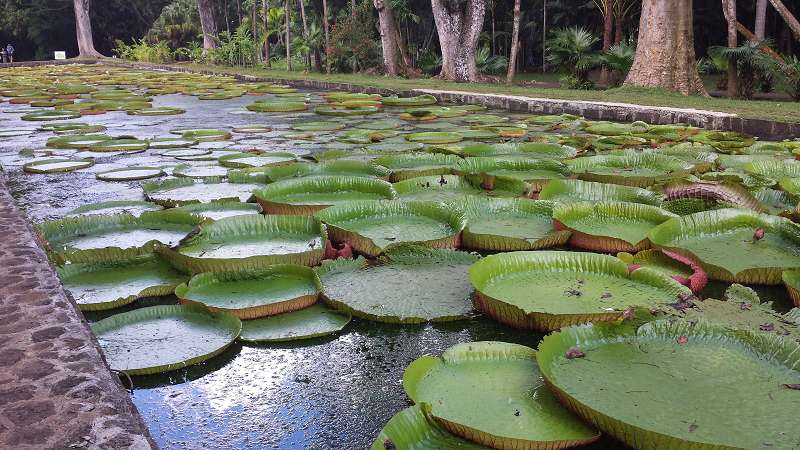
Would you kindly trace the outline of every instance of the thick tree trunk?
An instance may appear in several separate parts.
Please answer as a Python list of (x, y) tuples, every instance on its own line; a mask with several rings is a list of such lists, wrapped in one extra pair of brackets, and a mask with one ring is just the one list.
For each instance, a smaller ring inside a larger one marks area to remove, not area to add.
[(754, 30), (756, 38), (759, 40), (765, 39), (766, 35), (766, 13), (768, 4), (768, 0), (757, 0), (756, 7), (756, 13)]
[[(298, 0), (301, 15), (301, 19), (303, 27), (303, 37), (307, 45), (308, 33), (308, 27), (305, 13), (304, 0)], [(311, 68), (311, 63), (310, 46), (309, 51), (305, 56), (307, 69), (310, 70)]]
[(697, 71), (694, 47), (692, 0), (643, 0), (639, 31), (639, 37), (635, 60), (624, 85), (662, 88), (688, 95), (696, 94), (707, 95), (705, 89)]
[(258, 4), (257, 0), (253, 0), (251, 11), (251, 31), (252, 37), (254, 44), (254, 58), (253, 62), (255, 66), (258, 62), (260, 51), (258, 45), (257, 13), (257, 8)]
[(509, 57), (506, 81), (507, 84), (512, 84), (515, 76), (517, 56), (519, 52), (519, 37), (520, 15), (520, 0), (515, 0), (514, 3), (513, 17), (512, 38), (511, 49)]
[[(611, 46), (614, 32), (613, 23), (613, 18), (614, 0), (605, 0), (604, 6), (603, 17), (604, 21), (602, 49), (605, 53)], [(604, 64), (601, 69), (600, 84), (603, 85), (608, 85), (609, 81), (609, 70), (608, 66)]]
[(615, 15), (614, 22), (615, 20), (615, 28), (614, 43), (617, 44), (621, 42), (624, 38), (624, 17), (620, 15)]
[(379, 21), (379, 29), (380, 33), (385, 71), (389, 75), (410, 74), (412, 71), (410, 67), (410, 61), (406, 52), (404, 52), (403, 44), (390, 3), (385, 0), (373, 0), (374, 5), (378, 13)]
[(291, 59), (291, 34), (290, 27), (291, 29), (290, 12), (290, 5), (289, 0), (285, 0), (285, 38), (286, 58), (287, 70), (290, 71), (292, 70)]
[(322, 0), (323, 6), (323, 19), (324, 39), (325, 51), (326, 73), (329, 74), (331, 73), (331, 49), (329, 39), (329, 26), (327, 0)]
[(204, 50), (216, 48), (216, 36), (217, 32), (215, 20), (214, 7), (214, 0), (197, 0), (198, 9), (203, 33), (203, 46)]
[(800, 40), (800, 23), (788, 9), (780, 0), (769, 0), (772, 5), (784, 20), (791, 31), (795, 38), (795, 39)]
[(74, 0), (74, 10), (76, 21), (76, 34), (80, 57), (102, 57), (102, 55), (94, 48), (90, 15), (91, 0)]
[[(736, 27), (737, 20), (736, 11), (736, 0), (722, 0), (722, 5), (725, 18), (727, 22), (727, 40), (728, 48), (735, 49), (738, 45), (738, 39)], [(728, 63), (727, 86), (727, 93), (730, 98), (734, 98), (739, 96), (739, 82), (737, 61), (731, 58)]]
[(486, 6), (485, 0), (466, 0), (462, 2), (457, 2), (445, 0), (432, 0), (433, 15), (438, 33), (442, 57), (442, 67), (439, 77), (443, 79), (458, 81), (476, 81), (479, 76), (476, 64), (475, 57), (480, 32), (482, 28)]
[(264, 62), (267, 67), (271, 67), (270, 57), (271, 58), (270, 52), (269, 19), (269, 4), (268, 0), (262, 0), (263, 19), (264, 39)]

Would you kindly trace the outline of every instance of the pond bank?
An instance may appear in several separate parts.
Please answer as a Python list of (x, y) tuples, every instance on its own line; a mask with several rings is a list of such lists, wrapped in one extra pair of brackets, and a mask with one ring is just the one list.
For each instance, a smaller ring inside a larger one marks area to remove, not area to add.
[(32, 230), (8, 191), (4, 175), (0, 175), (0, 263), (0, 448), (28, 449), (103, 448), (144, 450), (157, 448), (133, 403), (115, 375), (111, 373), (93, 335), (73, 300), (68, 297), (41, 247), (37, 243)]

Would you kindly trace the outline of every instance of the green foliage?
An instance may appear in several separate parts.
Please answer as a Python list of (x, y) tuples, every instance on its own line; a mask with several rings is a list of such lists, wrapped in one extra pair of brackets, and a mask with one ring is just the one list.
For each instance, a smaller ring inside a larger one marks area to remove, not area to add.
[(217, 47), (208, 50), (207, 56), (212, 61), (216, 63), (228, 65), (247, 66), (252, 66), (256, 64), (256, 43), (249, 28), (243, 24), (232, 33), (225, 31), (218, 33), (217, 40)]
[(610, 47), (602, 56), (603, 61), (611, 71), (610, 86), (617, 87), (621, 85), (633, 64), (636, 52), (636, 42), (632, 41), (623, 41)]
[(356, 15), (351, 15), (348, 10), (340, 12), (338, 19), (332, 26), (330, 32), (330, 39), (334, 58), (331, 65), (339, 71), (344, 71), (350, 69), (354, 71), (358, 66), (365, 67), (372, 67), (380, 64), (380, 44), (376, 38), (375, 19), (373, 15), (373, 7), (371, 2), (362, 2), (356, 9)]
[(480, 72), (485, 74), (496, 75), (505, 73), (508, 65), (508, 59), (502, 55), (491, 55), (491, 50), (487, 45), (477, 50), (475, 57), (477, 67)]
[(791, 96), (796, 101), (800, 101), (800, 58), (793, 55), (785, 57), (785, 62), (779, 65), (779, 70), (774, 73), (780, 82), (785, 92)]
[(584, 88), (591, 85), (588, 79), (588, 72), (602, 63), (601, 56), (593, 49), (600, 39), (586, 29), (577, 27), (556, 29), (548, 41), (548, 49), (547, 60), (569, 76), (564, 78), (565, 83), (573, 86), (561, 86), (568, 88)]
[(773, 59), (762, 50), (771, 46), (771, 40), (754, 41), (750, 40), (744, 43), (740, 46), (735, 48), (718, 47), (713, 51), (718, 51), (728, 62), (732, 61), (736, 63), (740, 82), (740, 95), (746, 99), (752, 99), (757, 75), (762, 78), (770, 76), (775, 73), (777, 68)]
[(189, 46), (194, 42), (199, 42), (202, 34), (196, 0), (175, 0), (174, 2), (165, 7), (148, 32), (145, 37), (150, 42), (157, 42), (166, 41), (172, 49), (177, 49), (182, 47)]
[(166, 41), (159, 41), (155, 44), (149, 44), (145, 39), (137, 40), (134, 39), (130, 45), (120, 40), (116, 40), (116, 47), (113, 51), (119, 57), (123, 59), (134, 61), (152, 63), (165, 63), (173, 61), (173, 54)]

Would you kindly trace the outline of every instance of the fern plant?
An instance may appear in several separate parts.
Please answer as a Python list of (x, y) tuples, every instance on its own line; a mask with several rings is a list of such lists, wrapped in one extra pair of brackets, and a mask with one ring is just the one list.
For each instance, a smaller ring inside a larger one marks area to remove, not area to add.
[(724, 57), (728, 60), (736, 63), (740, 84), (740, 95), (747, 100), (753, 98), (756, 76), (769, 76), (775, 73), (777, 68), (773, 59), (763, 52), (763, 48), (768, 48), (771, 44), (771, 40), (764, 40), (758, 41), (750, 40), (737, 47), (733, 48), (721, 47), (714, 48)]
[(602, 54), (603, 61), (611, 71), (610, 85), (614, 87), (620, 86), (624, 80), (633, 64), (636, 52), (636, 47), (635, 43), (628, 41), (623, 41), (612, 46)]
[(602, 63), (602, 57), (593, 49), (600, 39), (585, 28), (573, 27), (555, 30), (547, 43), (547, 60), (565, 73), (569, 74), (569, 78), (573, 79), (577, 87), (584, 87), (591, 86), (588, 76), (589, 72)]

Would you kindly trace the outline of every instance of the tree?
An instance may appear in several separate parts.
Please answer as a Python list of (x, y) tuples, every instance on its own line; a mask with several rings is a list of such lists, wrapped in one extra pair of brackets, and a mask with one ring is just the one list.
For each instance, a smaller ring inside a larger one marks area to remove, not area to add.
[(783, 3), (779, 0), (769, 0), (770, 2), (779, 14), (784, 20), (796, 39), (800, 40), (800, 23)]
[(285, 0), (285, 32), (286, 58), (287, 70), (290, 71), (292, 70), (291, 59), (291, 34), (290, 30), (291, 26), (290, 13), (290, 5), (289, 0)]
[(76, 34), (79, 52), (79, 57), (103, 57), (95, 48), (93, 39), (90, 13), (91, 0), (74, 0), (74, 10), (76, 21)]
[[(308, 25), (307, 22), (305, 12), (304, 0), (298, 0), (301, 17), (302, 27), (303, 25), (302, 34), (303, 39), (307, 44), (309, 37)], [(310, 46), (305, 56), (307, 69), (310, 71), (311, 65)]]
[(478, 72), (475, 60), (475, 54), (478, 44), (479, 37), (483, 24), (486, 5), (485, 0), (431, 0), (435, 24), (438, 34), (442, 57), (442, 66), (439, 78), (456, 81), (478, 81)]
[(512, 84), (514, 79), (516, 67), (516, 62), (519, 51), (519, 38), (520, 16), (520, 0), (515, 0), (514, 3), (512, 32), (512, 42), (508, 65), (506, 81), (508, 84)]
[(643, 0), (639, 29), (639, 36), (635, 60), (624, 85), (661, 88), (689, 95), (696, 94), (707, 95), (697, 70), (694, 46), (694, 41), (692, 0)]
[(757, 0), (756, 7), (756, 14), (754, 30), (755, 34), (757, 40), (763, 40), (766, 36), (765, 32), (766, 28), (766, 12), (768, 4), (768, 0)]
[(203, 46), (204, 50), (216, 48), (217, 45), (216, 40), (217, 31), (216, 26), (214, 10), (214, 0), (197, 0), (197, 4), (203, 35)]
[[(594, 0), (596, 5), (600, 11), (603, 18), (603, 28), (602, 51), (606, 53), (613, 43), (614, 35), (614, 0)], [(604, 85), (608, 85), (609, 79), (609, 69), (607, 65), (603, 64), (601, 71), (600, 84)]]
[(408, 75), (412, 74), (411, 62), (400, 35), (391, 4), (385, 0), (373, 0), (373, 3), (378, 13), (383, 58), (385, 71), (389, 75), (397, 75), (401, 74)]
[(269, 27), (269, 4), (268, 0), (262, 0), (263, 27), (264, 33), (264, 62), (267, 67), (271, 67), (270, 54), (270, 35), (271, 35)]
[(329, 34), (329, 15), (328, 11), (327, 0), (322, 0), (323, 8), (323, 19), (324, 37), (326, 68), (326, 73), (329, 74), (331, 73), (331, 50)]
[[(738, 48), (738, 39), (736, 25), (737, 21), (736, 8), (736, 0), (722, 0), (723, 13), (727, 23), (727, 42), (729, 50)], [(736, 98), (739, 94), (739, 85), (737, 63), (736, 58), (732, 57), (728, 61), (727, 93), (730, 98)]]

